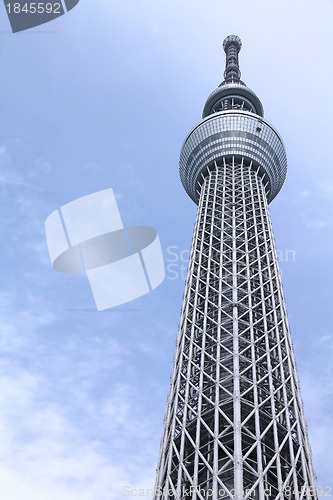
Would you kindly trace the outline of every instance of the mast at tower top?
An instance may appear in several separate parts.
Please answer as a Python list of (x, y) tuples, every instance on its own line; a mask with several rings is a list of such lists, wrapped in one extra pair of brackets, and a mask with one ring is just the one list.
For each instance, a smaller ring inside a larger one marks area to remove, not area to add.
[(242, 41), (238, 36), (234, 35), (230, 35), (224, 39), (223, 44), (223, 48), (226, 54), (226, 65), (224, 75), (224, 84), (233, 83), (240, 83), (241, 73), (239, 67), (239, 60), (238, 55), (241, 49), (242, 45)]
[(226, 54), (226, 64), (224, 74), (224, 81), (219, 85), (217, 89), (212, 92), (206, 101), (203, 112), (203, 118), (215, 113), (224, 111), (237, 110), (245, 112), (249, 112), (264, 117), (264, 112), (263, 107), (261, 102), (257, 95), (241, 80), (241, 72), (239, 66), (239, 55), (242, 45), (241, 39), (235, 35), (228, 35), (223, 42), (223, 48)]

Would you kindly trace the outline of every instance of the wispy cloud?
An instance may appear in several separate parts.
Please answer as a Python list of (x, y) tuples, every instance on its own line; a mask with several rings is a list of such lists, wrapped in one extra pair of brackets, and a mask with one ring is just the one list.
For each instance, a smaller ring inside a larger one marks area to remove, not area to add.
[(326, 220), (308, 220), (306, 223), (307, 227), (312, 228), (310, 229), (320, 230), (324, 228), (329, 225), (329, 222)]
[(331, 410), (331, 403), (333, 399), (333, 366), (329, 361), (333, 356), (333, 336), (331, 332), (325, 332), (313, 340), (311, 354), (312, 358), (311, 371), (309, 371), (306, 365), (302, 365), (300, 370), (301, 382), (301, 389), (305, 407), (305, 412), (309, 427), (310, 442), (312, 447), (315, 469), (321, 473), (318, 479), (318, 486), (324, 487), (329, 486), (333, 487), (333, 481), (329, 484), (322, 484), (322, 477), (332, 478), (333, 448), (333, 436), (331, 430), (333, 426), (333, 416)]
[[(122, 489), (127, 483), (133, 487), (137, 484), (132, 475), (135, 470), (140, 472), (141, 482), (145, 475), (149, 478), (149, 470), (143, 462), (139, 461), (128, 466), (117, 459), (117, 455), (110, 456), (104, 443), (98, 439), (90, 440), (81, 429), (75, 426), (75, 422), (68, 417), (64, 408), (50, 400), (47, 386), (42, 378), (24, 372), (0, 377), (1, 396), (0, 401), (0, 427), (2, 437), (0, 447), (2, 459), (0, 466), (0, 495), (7, 500), (21, 500), (27, 498), (42, 500), (56, 500), (63, 499), (74, 500), (119, 499), (122, 495)], [(116, 427), (130, 410), (129, 406), (124, 410), (124, 398), (121, 396), (120, 406), (111, 406), (105, 416), (110, 417), (109, 424)], [(118, 420), (114, 424), (112, 418), (117, 415)], [(124, 434), (119, 432), (119, 441)]]
[[(60, 339), (54, 334), (61, 326), (57, 316), (50, 311), (47, 301), (31, 300), (28, 308), (20, 310), (17, 306), (15, 294), (1, 294), (1, 331), (0, 344), (1, 352), (8, 354), (0, 363), (0, 497), (9, 500), (21, 500), (25, 498), (41, 500), (97, 500), (120, 499), (125, 484), (135, 488), (143, 484), (152, 488), (157, 449), (151, 447), (151, 433), (155, 423), (151, 415), (140, 407), (141, 394), (134, 381), (130, 382), (123, 363), (129, 358), (126, 348), (113, 338), (102, 339), (90, 334), (90, 341), (81, 342), (81, 336), (76, 334)], [(124, 373), (125, 380), (120, 382), (118, 369)]]
[(303, 190), (303, 191), (298, 194), (300, 195), (298, 195), (301, 200), (306, 199), (308, 199), (311, 195), (311, 191), (309, 190)]
[(23, 185), (24, 181), (22, 176), (17, 172), (13, 168), (8, 151), (8, 147), (7, 143), (3, 143), (0, 147), (0, 185), (3, 192), (6, 186), (19, 186)]
[(333, 185), (328, 180), (327, 184), (319, 183), (316, 184), (309, 189), (305, 189), (298, 193), (293, 200), (294, 205), (296, 206), (301, 219), (304, 226), (312, 230), (319, 231), (326, 227), (332, 223), (331, 210), (327, 207), (327, 203), (331, 203), (333, 191)]

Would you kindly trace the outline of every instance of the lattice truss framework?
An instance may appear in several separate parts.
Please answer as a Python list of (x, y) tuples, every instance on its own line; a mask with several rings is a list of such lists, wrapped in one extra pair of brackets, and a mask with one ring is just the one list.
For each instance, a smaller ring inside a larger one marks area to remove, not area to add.
[[(202, 183), (183, 304), (157, 476), (156, 491), (165, 491), (154, 498), (205, 500), (209, 498), (258, 499), (316, 499), (316, 484), (294, 357), (265, 188), (258, 172), (243, 158), (230, 158), (212, 166)], [(207, 497), (208, 490), (213, 491), (213, 496)]]

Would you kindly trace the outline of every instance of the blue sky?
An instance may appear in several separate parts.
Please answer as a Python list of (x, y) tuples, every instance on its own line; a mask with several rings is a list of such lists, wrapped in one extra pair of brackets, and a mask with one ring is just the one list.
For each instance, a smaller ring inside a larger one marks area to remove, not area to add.
[(199, 119), (207, 96), (222, 80), (224, 55), (221, 44), (225, 36), (234, 33), (244, 40), (240, 58), (243, 81), (261, 97), (267, 118), (280, 132), (287, 148), (289, 169), (285, 186), (270, 207), (276, 241), (281, 258), (282, 275), (318, 483), (324, 487), (333, 484), (333, 331), (331, 315), (333, 290), (333, 239), (332, 98), (333, 2), (328, 0), (308, 1), (265, 1), (185, 0), (95, 1), (82, 0), (71, 12), (49, 24), (15, 35), (11, 33), (4, 6), (0, 5), (1, 71), (0, 199), (1, 251), (0, 382), (0, 497), (9, 500), (121, 500), (125, 484), (135, 488), (153, 486), (184, 285), (183, 280), (167, 269), (167, 278), (157, 290), (122, 307), (97, 313), (86, 277), (56, 273), (50, 265), (44, 234), (44, 221), (52, 211), (77, 198), (112, 186), (124, 224), (153, 226), (158, 230), (167, 265), (171, 265), (170, 247), (177, 247), (177, 259), (172, 268), (181, 274), (182, 256), (190, 247), (196, 207), (183, 190), (178, 175), (178, 161), (182, 140)]

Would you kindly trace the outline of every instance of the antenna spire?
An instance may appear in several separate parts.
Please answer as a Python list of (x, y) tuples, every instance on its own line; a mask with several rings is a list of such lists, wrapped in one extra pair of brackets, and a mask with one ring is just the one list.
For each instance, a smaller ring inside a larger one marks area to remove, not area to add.
[(238, 55), (242, 45), (241, 39), (235, 35), (230, 35), (226, 37), (223, 43), (223, 48), (226, 54), (226, 66), (224, 74), (225, 84), (232, 83), (239, 83), (240, 81), (241, 73), (239, 68), (239, 64)]

